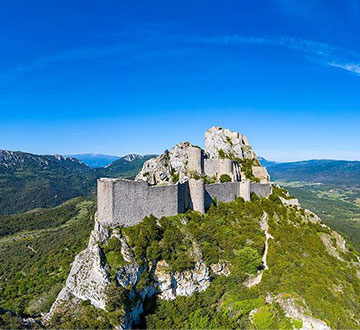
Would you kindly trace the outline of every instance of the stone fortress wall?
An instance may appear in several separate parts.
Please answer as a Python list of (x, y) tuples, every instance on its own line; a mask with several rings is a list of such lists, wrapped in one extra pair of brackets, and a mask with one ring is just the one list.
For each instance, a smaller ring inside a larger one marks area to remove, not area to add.
[(119, 179), (103, 178), (98, 180), (98, 219), (101, 224), (108, 227), (125, 226), (132, 226), (142, 221), (144, 217), (152, 214), (159, 218), (165, 216), (173, 216), (184, 212), (188, 209), (192, 209), (204, 213), (214, 201), (229, 202), (239, 197), (243, 197), (245, 201), (249, 201), (251, 192), (255, 192), (260, 196), (266, 197), (271, 192), (271, 188), (270, 184), (261, 184), (259, 183), (255, 185), (248, 180), (241, 182), (229, 182), (223, 183), (205, 184), (203, 179), (196, 180), (191, 178), (188, 182), (161, 186), (151, 186), (146, 182)]
[[(131, 226), (141, 222), (143, 218), (152, 214), (159, 218), (165, 216), (174, 216), (189, 209), (204, 213), (214, 201), (228, 202), (232, 201), (238, 197), (242, 197), (245, 201), (250, 201), (251, 192), (263, 197), (271, 195), (271, 185), (269, 181), (263, 182), (252, 182), (242, 174), (238, 163), (233, 160), (216, 158), (216, 153), (211, 149), (209, 153), (205, 152), (200, 148), (190, 145), (186, 147), (186, 158), (180, 160), (186, 165), (186, 172), (198, 174), (197, 178), (188, 177), (180, 183), (151, 184), (143, 179), (147, 174), (141, 179), (132, 180), (105, 178), (98, 179), (98, 222), (106, 227)], [(224, 174), (230, 175), (231, 182), (206, 184), (201, 176), (205, 175), (210, 178), (214, 177), (218, 179)], [(243, 135), (226, 130), (226, 134), (242, 141), (247, 147), (248, 141)], [(164, 171), (163, 163), (159, 163), (155, 171)], [(267, 169), (261, 168), (255, 170), (263, 176)], [(163, 156), (159, 156), (159, 162), (169, 162)], [(176, 159), (177, 165), (180, 159)], [(233, 149), (237, 147), (236, 143)], [(144, 165), (142, 172), (146, 166)]]

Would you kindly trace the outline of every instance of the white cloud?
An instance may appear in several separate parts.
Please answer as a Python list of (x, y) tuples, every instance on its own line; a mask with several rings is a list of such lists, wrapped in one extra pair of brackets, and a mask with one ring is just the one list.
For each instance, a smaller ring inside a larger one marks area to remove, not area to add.
[(284, 47), (290, 49), (303, 53), (309, 58), (317, 62), (334, 67), (340, 68), (360, 75), (360, 54), (356, 52), (313, 40), (276, 35), (265, 37), (249, 37), (238, 35), (225, 35), (221, 36), (213, 36), (209, 37), (203, 36), (196, 36), (186, 40), (189, 42), (210, 45), (219, 45), (230, 46), (251, 44), (258, 45), (264, 45)]
[(346, 70), (360, 75), (360, 64), (354, 64), (350, 63), (346, 64), (343, 64), (332, 62), (328, 64), (331, 66), (332, 66)]

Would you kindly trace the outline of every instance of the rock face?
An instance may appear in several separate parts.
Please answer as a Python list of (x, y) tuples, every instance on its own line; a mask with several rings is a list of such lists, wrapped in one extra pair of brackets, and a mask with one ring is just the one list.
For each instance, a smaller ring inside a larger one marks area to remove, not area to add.
[[(114, 229), (110, 235), (109, 230), (101, 226), (95, 216), (95, 226), (90, 236), (88, 247), (76, 256), (65, 286), (59, 294), (50, 311), (43, 319), (45, 323), (49, 322), (55, 313), (61, 313), (64, 309), (68, 310), (75, 307), (81, 300), (88, 300), (95, 308), (105, 309), (107, 297), (106, 292), (107, 287), (110, 283), (109, 266), (98, 243), (106, 244), (109, 239), (118, 238), (120, 245), (120, 252), (125, 262), (124, 266), (117, 270), (115, 274), (117, 285), (126, 288), (130, 292), (129, 296), (131, 305), (124, 317), (120, 327), (128, 329), (135, 323), (139, 321), (145, 299), (157, 293), (160, 299), (172, 300), (179, 296), (190, 296), (196, 292), (202, 291), (208, 288), (211, 282), (210, 268), (215, 276), (221, 275), (228, 276), (230, 272), (229, 262), (223, 261), (208, 267), (201, 259), (201, 255), (198, 256), (198, 260), (193, 268), (182, 272), (170, 272), (165, 261), (154, 261), (150, 268), (144, 265), (139, 265), (135, 260), (135, 254), (126, 237), (121, 235), (118, 229)], [(153, 280), (140, 290), (137, 286), (144, 272), (149, 272), (153, 274)]]
[[(267, 170), (261, 166), (246, 137), (242, 134), (218, 127), (211, 127), (205, 134), (205, 151), (187, 142), (182, 142), (163, 154), (146, 162), (136, 178), (137, 181), (142, 180), (147, 182), (151, 185), (158, 185), (169, 184), (178, 182), (182, 183), (194, 177), (201, 176), (205, 176), (211, 181), (215, 181), (219, 182), (222, 174), (230, 177), (231, 181), (240, 181), (245, 178), (245, 171), (247, 176), (252, 176), (257, 182), (264, 183), (269, 183), (269, 176)], [(247, 168), (242, 169), (241, 161), (246, 161)]]
[(260, 183), (265, 183), (269, 182), (270, 178), (268, 173), (266, 169), (267, 168), (265, 168), (261, 166), (253, 166), (252, 169), (252, 173), (254, 177), (260, 180)]
[(284, 205), (293, 206), (300, 206), (298, 199), (295, 198), (287, 199), (280, 196), (281, 197), (279, 197), (281, 201)]
[(288, 298), (284, 295), (280, 295), (275, 298), (275, 301), (281, 306), (284, 311), (286, 316), (294, 320), (300, 320), (303, 322), (302, 329), (307, 330), (319, 329), (320, 330), (330, 330), (331, 328), (323, 321), (319, 319), (312, 317), (306, 304), (304, 300), (305, 299), (301, 299), (301, 306), (295, 302), (295, 298)]
[(180, 182), (181, 183), (186, 181), (190, 178), (190, 174), (188, 170), (189, 158), (190, 149), (194, 148), (189, 142), (181, 142), (175, 146), (169, 151), (165, 151), (165, 153), (155, 158), (150, 159), (144, 163), (143, 167), (134, 180), (142, 180), (147, 182), (152, 185), (159, 184)]
[(29, 168), (45, 169), (54, 168), (60, 166), (65, 166), (74, 170), (79, 169), (89, 169), (87, 165), (75, 158), (58, 155), (38, 155), (16, 151), (0, 150), (0, 167), (9, 168), (15, 168), (18, 170)]
[(67, 300), (70, 294), (82, 300), (89, 300), (95, 307), (103, 309), (105, 308), (105, 290), (109, 281), (109, 275), (106, 269), (106, 264), (100, 248), (97, 244), (88, 247), (79, 254), (77, 255), (73, 264), (65, 286), (60, 293), (57, 300)]
[(179, 296), (191, 296), (193, 293), (202, 291), (206, 289), (210, 284), (210, 273), (209, 268), (204, 263), (198, 262), (196, 263), (195, 268), (187, 271), (170, 273), (166, 272), (167, 265), (165, 261), (160, 261), (157, 266), (155, 272), (155, 279), (159, 292), (160, 290), (159, 296), (161, 299), (172, 300)]
[(233, 132), (228, 129), (224, 129), (221, 127), (212, 127), (205, 132), (205, 152), (210, 156), (208, 157), (214, 159), (219, 158), (219, 153), (223, 153), (226, 155), (231, 155), (237, 158), (242, 159), (252, 159), (256, 158), (256, 156), (252, 149), (246, 136), (236, 132)]

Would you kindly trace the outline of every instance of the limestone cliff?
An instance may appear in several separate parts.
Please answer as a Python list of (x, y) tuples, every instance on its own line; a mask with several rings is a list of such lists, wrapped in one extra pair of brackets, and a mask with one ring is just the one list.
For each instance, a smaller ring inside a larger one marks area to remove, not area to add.
[(218, 158), (223, 155), (224, 157), (231, 156), (235, 157), (239, 159), (256, 159), (256, 156), (246, 136), (237, 132), (233, 132), (228, 129), (224, 129), (221, 127), (212, 127), (205, 132), (205, 151), (209, 156), (209, 157), (214, 159)]
[(141, 180), (146, 181), (151, 185), (168, 183), (185, 182), (190, 178), (191, 174), (189, 167), (189, 163), (192, 153), (194, 146), (187, 142), (181, 142), (175, 146), (169, 151), (165, 151), (165, 153), (157, 157), (151, 159), (145, 162), (142, 169), (137, 175), (135, 180)]
[[(269, 182), (269, 176), (266, 169), (260, 165), (255, 154), (246, 137), (242, 134), (218, 127), (213, 127), (205, 132), (205, 150), (186, 142), (182, 142), (175, 146), (170, 151), (166, 151), (161, 155), (147, 161), (137, 176), (135, 180), (142, 180), (147, 182), (152, 185), (159, 185), (179, 182), (182, 183), (193, 177), (205, 176), (209, 182), (219, 182), (221, 175), (225, 174), (230, 177), (232, 181), (239, 181), (243, 178), (251, 178), (255, 181), (263, 183)], [(230, 159), (232, 162), (225, 161)]]
[[(171, 271), (165, 260), (152, 260), (150, 266), (139, 264), (135, 257), (135, 252), (129, 245), (128, 238), (120, 233), (118, 229), (112, 230), (102, 228), (97, 221), (95, 216), (95, 226), (90, 238), (88, 247), (76, 256), (65, 286), (59, 294), (50, 311), (43, 319), (47, 325), (55, 315), (71, 309), (75, 310), (81, 301), (89, 301), (94, 307), (105, 310), (109, 296), (108, 287), (115, 279), (116, 285), (129, 291), (130, 301), (122, 318), (119, 322), (119, 328), (129, 328), (138, 321), (143, 309), (144, 300), (156, 294), (160, 299), (172, 300), (179, 296), (189, 296), (207, 289), (213, 279), (209, 274), (229, 276), (230, 272), (230, 264), (224, 261), (211, 265), (205, 265), (201, 254), (196, 248), (193, 253), (197, 261), (193, 268), (185, 271)], [(111, 267), (100, 246), (106, 246), (110, 240), (116, 241), (120, 245), (119, 254), (125, 262), (115, 273), (111, 280)], [(143, 274), (152, 274), (152, 280), (145, 286), (139, 286)]]

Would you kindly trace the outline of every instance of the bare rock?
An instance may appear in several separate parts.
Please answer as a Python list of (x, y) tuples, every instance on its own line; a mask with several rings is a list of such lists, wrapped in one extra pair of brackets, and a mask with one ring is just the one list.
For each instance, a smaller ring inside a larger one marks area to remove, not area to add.
[(77, 255), (73, 264), (65, 286), (61, 291), (51, 309), (49, 314), (52, 314), (56, 308), (56, 306), (63, 302), (68, 300), (73, 296), (76, 298), (83, 300), (89, 300), (91, 304), (98, 308), (105, 309), (105, 297), (106, 299), (105, 291), (107, 286), (110, 281), (108, 272), (105, 268), (105, 264), (104, 257), (100, 248), (98, 245), (94, 245), (88, 247)]
[(283, 205), (290, 206), (300, 206), (300, 204), (298, 200), (298, 199), (295, 198), (289, 199), (284, 198), (280, 196), (279, 197)]
[(186, 181), (190, 178), (190, 174), (188, 170), (189, 158), (189, 148), (193, 147), (190, 143), (186, 142), (181, 142), (175, 146), (169, 151), (155, 158), (150, 159), (144, 163), (143, 167), (134, 180), (142, 180), (147, 182), (152, 185), (159, 184), (174, 183), (174, 176), (175, 172), (178, 176), (178, 182), (182, 183)]
[(275, 300), (281, 307), (284, 311), (286, 316), (291, 318), (294, 320), (302, 320), (303, 324), (302, 329), (309, 330), (317, 329), (320, 330), (330, 330), (331, 328), (323, 321), (319, 319), (312, 317), (304, 299), (301, 299), (301, 305), (296, 303), (295, 299), (293, 297), (289, 297), (285, 295), (278, 295)]
[(166, 300), (172, 300), (179, 296), (190, 296), (196, 292), (200, 292), (205, 290), (209, 287), (210, 283), (210, 275), (209, 268), (204, 264), (200, 262), (197, 262), (194, 269), (189, 270), (182, 272), (174, 272), (170, 273), (165, 270), (169, 267), (168, 266), (165, 261), (160, 261), (158, 264), (154, 275), (157, 286), (160, 292), (159, 297)]
[(247, 138), (243, 135), (239, 133), (230, 131), (229, 129), (224, 129), (221, 127), (212, 127), (205, 132), (205, 151), (209, 156), (211, 158), (215, 159), (219, 158), (219, 153), (222, 152), (226, 155), (231, 155), (237, 158), (242, 159), (252, 159), (257, 158), (251, 147)]

